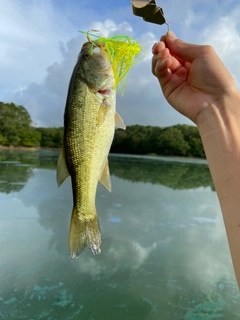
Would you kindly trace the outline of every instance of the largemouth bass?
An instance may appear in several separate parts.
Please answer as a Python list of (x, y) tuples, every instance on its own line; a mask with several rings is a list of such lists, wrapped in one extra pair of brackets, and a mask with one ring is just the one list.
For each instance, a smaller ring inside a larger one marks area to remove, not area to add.
[(114, 77), (112, 67), (109, 61), (103, 51), (104, 47), (98, 48), (98, 53), (91, 49), (91, 43), (87, 42), (83, 46), (80, 53), (72, 74), (69, 86), (64, 116), (64, 137), (63, 146), (58, 160), (57, 169), (57, 180), (59, 187), (70, 174), (71, 178), (73, 197), (73, 208), (70, 226), (69, 245), (70, 254), (72, 258), (76, 258), (87, 245), (94, 254), (100, 254), (101, 236), (97, 214), (95, 206), (95, 201), (97, 185), (99, 181), (111, 192), (111, 185), (108, 161), (108, 155), (114, 134), (115, 126), (126, 129), (122, 119), (116, 112), (116, 94), (114, 86)]

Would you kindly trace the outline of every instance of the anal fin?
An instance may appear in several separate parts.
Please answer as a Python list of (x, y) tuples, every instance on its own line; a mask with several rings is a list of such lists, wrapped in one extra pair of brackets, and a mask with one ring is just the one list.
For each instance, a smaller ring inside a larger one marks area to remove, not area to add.
[(60, 152), (57, 164), (57, 179), (58, 187), (62, 186), (61, 185), (66, 179), (69, 175), (69, 173), (67, 167), (65, 158), (65, 154), (64, 147), (62, 147)]
[(111, 181), (109, 167), (108, 163), (108, 159), (107, 158), (102, 172), (100, 177), (99, 182), (109, 190), (110, 193), (111, 191)]

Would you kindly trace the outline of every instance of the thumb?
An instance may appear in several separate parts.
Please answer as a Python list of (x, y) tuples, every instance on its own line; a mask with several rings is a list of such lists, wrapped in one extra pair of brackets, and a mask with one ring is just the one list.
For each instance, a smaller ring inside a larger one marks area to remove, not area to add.
[(203, 49), (205, 46), (190, 44), (179, 39), (176, 36), (172, 31), (168, 31), (165, 38), (165, 41), (172, 55), (181, 60), (191, 62), (198, 57), (203, 53)]

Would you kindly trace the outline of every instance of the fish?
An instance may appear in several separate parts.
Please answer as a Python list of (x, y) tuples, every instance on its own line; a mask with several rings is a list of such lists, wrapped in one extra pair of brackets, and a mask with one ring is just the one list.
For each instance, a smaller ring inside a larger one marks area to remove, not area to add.
[(73, 200), (73, 207), (70, 225), (69, 242), (69, 249), (70, 255), (73, 259), (78, 257), (85, 247), (89, 248), (93, 254), (101, 254), (101, 235), (95, 201), (98, 182), (102, 183), (111, 193), (111, 181), (108, 160), (108, 156), (114, 135), (115, 127), (126, 129), (125, 125), (121, 117), (116, 111), (116, 92), (114, 84), (114, 75), (111, 63), (104, 52), (104, 46), (94, 46), (89, 42), (83, 43), (83, 45), (72, 73), (69, 85), (64, 114), (64, 132), (63, 145), (57, 163), (57, 181), (59, 188), (67, 177), (71, 177)]

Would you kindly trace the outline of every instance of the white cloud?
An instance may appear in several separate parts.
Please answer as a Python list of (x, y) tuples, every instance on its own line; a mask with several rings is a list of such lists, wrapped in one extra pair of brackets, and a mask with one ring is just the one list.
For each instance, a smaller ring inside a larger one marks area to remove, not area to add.
[[(82, 273), (89, 274), (93, 277), (98, 276), (103, 273), (103, 270), (106, 270), (106, 260), (108, 265), (107, 270), (108, 276), (109, 276), (119, 271), (119, 266), (132, 269), (139, 269), (145, 261), (147, 261), (152, 252), (158, 247), (156, 243), (151, 244), (149, 247), (145, 247), (141, 246), (138, 242), (132, 241), (130, 239), (124, 240), (121, 238), (117, 238), (117, 240), (114, 240), (111, 246), (104, 254), (104, 260), (95, 258), (88, 252), (84, 253), (77, 261), (74, 265), (78, 273)], [(119, 243), (124, 241), (124, 246), (119, 246)], [(127, 263), (123, 263), (124, 260)]]
[(0, 52), (0, 65), (1, 73), (0, 77), (1, 95), (1, 99), (5, 98), (13, 91), (20, 87), (24, 87), (32, 82), (37, 82), (43, 80), (46, 75), (46, 68), (54, 61), (59, 61), (61, 57), (59, 49), (59, 40), (64, 41), (69, 38), (69, 33), (73, 32), (73, 28), (63, 15), (55, 10), (49, 1), (32, 1), (20, 3), (19, 1), (13, 0), (4, 2), (4, 10), (0, 10), (0, 37), (1, 41)]
[(133, 34), (133, 30), (130, 24), (124, 21), (118, 25), (113, 21), (109, 19), (108, 19), (103, 22), (99, 21), (92, 22), (90, 29), (98, 30), (100, 31), (102, 36), (106, 37), (110, 37), (118, 35), (126, 35), (130, 36)]
[(41, 84), (33, 83), (29, 84), (26, 89), (15, 94), (14, 100), (23, 105), (27, 108), (34, 122), (40, 126), (62, 126), (63, 122), (63, 114), (70, 76), (77, 58), (79, 51), (79, 43), (82, 36), (78, 36), (77, 38), (68, 42), (66, 48), (61, 43), (61, 51), (63, 59), (61, 62), (55, 62), (47, 68), (47, 75)]
[(233, 76), (240, 89), (240, 58), (239, 54), (240, 42), (240, 35), (237, 20), (234, 13), (224, 17), (222, 17), (214, 23), (208, 26), (203, 30), (201, 42), (211, 44), (214, 48), (219, 56), (222, 60)]
[[(1, 71), (0, 80), (0, 100), (13, 102), (24, 105), (29, 111), (33, 121), (39, 125), (48, 126), (57, 126), (62, 125), (63, 112), (67, 93), (69, 79), (80, 48), (85, 39), (85, 35), (79, 34), (78, 30), (98, 29), (106, 37), (117, 35), (128, 35), (133, 37), (142, 44), (151, 44), (157, 41), (166, 28), (144, 22), (141, 18), (135, 17), (124, 9), (120, 0), (100, 12), (91, 2), (87, 7), (85, 3), (77, 4), (72, 0), (66, 4), (53, 5), (53, 0), (31, 1), (24, 1), (20, 4), (17, 0), (11, 1), (4, 1), (4, 10), (0, 12), (0, 35), (1, 39), (0, 56), (0, 67)], [(224, 0), (220, 6), (216, 1), (212, 2), (199, 0), (179, 2), (172, 0), (161, 3), (167, 18), (170, 22), (170, 27), (181, 37), (187, 41), (212, 44), (239, 84), (240, 63), (238, 52), (240, 41), (238, 30), (238, 20), (239, 6), (236, 1), (231, 1), (232, 11), (228, 7), (228, 2)], [(158, 83), (151, 73), (151, 45), (145, 47), (145, 58), (137, 64), (133, 66), (127, 78), (127, 85), (124, 98), (119, 90), (117, 97), (117, 108), (127, 125), (137, 123), (141, 124), (166, 126), (178, 123), (192, 123), (190, 121), (169, 107), (162, 94)]]
[[(22, 90), (14, 95), (14, 101), (25, 106), (28, 110), (34, 122), (41, 126), (61, 126), (63, 123), (63, 116), (69, 80), (80, 49), (78, 44), (85, 42), (85, 35), (80, 34), (79, 36), (69, 41), (65, 47), (62, 43), (60, 47), (62, 56), (62, 61), (54, 63), (47, 68), (47, 75), (41, 84), (33, 83), (29, 84), (25, 90)], [(184, 122), (190, 123), (187, 119), (170, 109), (162, 95), (157, 79), (151, 74), (151, 46), (145, 47), (145, 58), (132, 67), (127, 78), (127, 85), (124, 97), (121, 96), (121, 89), (120, 87), (117, 96), (117, 108), (127, 125), (133, 124), (170, 125), (179, 122)], [(92, 27), (96, 29), (109, 30), (103, 35), (110, 37), (116, 34), (126, 34), (133, 35), (132, 27), (127, 23), (116, 24), (109, 19), (104, 22), (97, 22), (92, 24)], [(157, 40), (153, 33), (148, 32), (143, 34), (138, 37), (138, 41), (143, 44), (153, 43)]]

